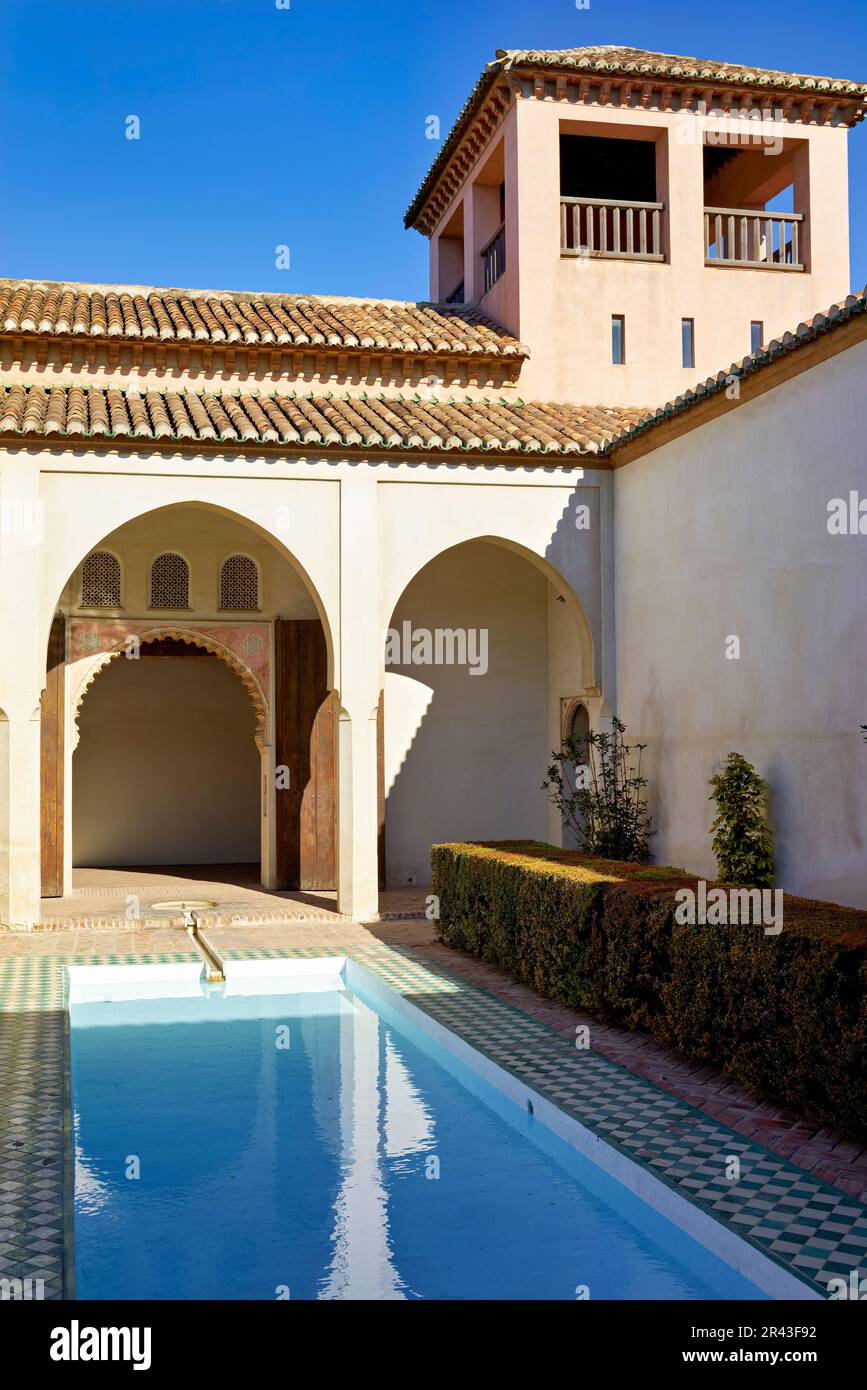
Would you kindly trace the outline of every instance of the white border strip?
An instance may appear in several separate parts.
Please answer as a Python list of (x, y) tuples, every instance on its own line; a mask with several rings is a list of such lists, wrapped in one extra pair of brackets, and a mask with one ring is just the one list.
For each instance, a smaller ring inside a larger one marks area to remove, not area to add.
[(203, 966), (201, 960), (196, 962), (162, 963), (142, 965), (69, 965), (64, 967), (67, 981), (67, 1005), (82, 1002), (109, 1002), (156, 997), (182, 997), (200, 994), (203, 978)]
[(235, 961), (221, 961), (225, 980), (224, 992), (227, 997), (248, 996), (265, 993), (280, 993), (293, 992), (301, 993), (335, 991), (343, 991), (345, 987), (344, 969), (346, 957), (296, 958), (283, 958)]

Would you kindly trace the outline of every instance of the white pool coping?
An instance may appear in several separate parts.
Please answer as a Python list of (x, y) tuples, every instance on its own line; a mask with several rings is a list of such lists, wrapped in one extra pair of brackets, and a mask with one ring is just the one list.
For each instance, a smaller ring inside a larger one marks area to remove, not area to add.
[(531, 1102), (534, 1118), (678, 1228), (774, 1300), (820, 1300), (822, 1295), (669, 1186), (643, 1165), (628, 1157), (426, 1013), (375, 973), (343, 955), (312, 958), (269, 958), (224, 962), (226, 985), (206, 987), (203, 968), (199, 963), (105, 966), (66, 966), (68, 1003), (118, 1002), (131, 999), (196, 996), (206, 988), (223, 989), (226, 994), (245, 995), (275, 992), (291, 984), (294, 993), (354, 986), (385, 1005), (479, 1077), (525, 1110)]

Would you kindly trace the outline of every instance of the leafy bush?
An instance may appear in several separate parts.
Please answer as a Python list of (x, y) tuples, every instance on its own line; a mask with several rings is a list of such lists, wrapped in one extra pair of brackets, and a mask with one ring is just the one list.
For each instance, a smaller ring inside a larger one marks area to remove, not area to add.
[(660, 1042), (700, 1060), (720, 1066), (749, 1090), (791, 1105), (809, 1119), (867, 1133), (867, 912), (784, 895), (784, 929), (779, 936), (765, 936), (761, 925), (693, 926), (675, 922), (676, 889), (698, 886), (683, 870), (609, 861), (532, 842), (448, 844), (432, 847), (433, 891), (441, 900), (437, 939), (485, 958), (540, 992), (564, 1004), (651, 1034)]
[(715, 833), (712, 843), (720, 878), (728, 883), (750, 887), (771, 887), (773, 883), (773, 835), (766, 815), (767, 784), (743, 756), (735, 752), (730, 752), (721, 771), (709, 780), (714, 789), (710, 799), (717, 801), (718, 813), (711, 826)]
[[(646, 745), (624, 743), (625, 724), (613, 716), (611, 732), (588, 731), (585, 735), (566, 737), (561, 752), (551, 752), (552, 762), (542, 785), (585, 851), (621, 860), (639, 862), (647, 860), (651, 828), (646, 806), (647, 779), (641, 775), (641, 753)], [(634, 766), (630, 760), (634, 752), (639, 756)]]

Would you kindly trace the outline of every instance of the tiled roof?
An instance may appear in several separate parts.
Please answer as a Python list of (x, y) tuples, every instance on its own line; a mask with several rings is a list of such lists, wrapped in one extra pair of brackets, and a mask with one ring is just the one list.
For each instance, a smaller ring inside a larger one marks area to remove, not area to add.
[(617, 75), (635, 79), (665, 79), (673, 83), (701, 83), (706, 86), (745, 87), (758, 90), (821, 95), (827, 98), (837, 97), (861, 104), (867, 102), (867, 83), (843, 79), (785, 72), (719, 61), (669, 55), (621, 45), (598, 45), (558, 50), (497, 50), (496, 57), (484, 69), (405, 214), (405, 227), (415, 226), (429, 196), (491, 89), (502, 75), (515, 70), (548, 70), (561, 73)]
[(573, 68), (581, 71), (663, 76), (698, 82), (732, 84), (743, 86), (820, 91), (828, 95), (867, 96), (867, 84), (850, 80), (787, 72), (722, 61), (672, 55), (619, 45), (598, 45), (586, 47), (557, 50), (497, 50), (497, 59), (503, 70), (518, 66)]
[(867, 287), (861, 291), (815, 315), (809, 323), (801, 322), (793, 332), (788, 332), (763, 347), (652, 412), (638, 413), (640, 418), (627, 423), (621, 432), (601, 446), (601, 452), (610, 453), (662, 423), (690, 409), (709, 397), (726, 390), (734, 380), (742, 380), (766, 368), (867, 312)]
[(0, 333), (180, 343), (301, 348), (309, 345), (381, 353), (507, 357), (527, 357), (527, 349), (489, 318), (471, 306), (290, 295), (50, 282), (0, 279)]
[(642, 409), (513, 402), (498, 399), (387, 397), (381, 395), (243, 394), (88, 387), (14, 384), (0, 388), (0, 432), (53, 438), (158, 439), (212, 443), (284, 444), (294, 447), (400, 449), (558, 455), (599, 453), (605, 442), (642, 417)]

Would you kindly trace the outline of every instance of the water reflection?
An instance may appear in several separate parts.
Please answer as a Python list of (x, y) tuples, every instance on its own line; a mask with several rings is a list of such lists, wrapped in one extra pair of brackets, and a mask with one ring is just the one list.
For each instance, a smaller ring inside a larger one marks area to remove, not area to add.
[(353, 1014), (341, 1018), (339, 1117), (341, 1186), (335, 1204), (333, 1253), (320, 1296), (326, 1299), (402, 1299), (413, 1294), (397, 1270), (389, 1232), (389, 1196), (383, 1172), (383, 1160), (419, 1152), (432, 1143), (433, 1120), (394, 1045), (378, 1017), (356, 999)]

